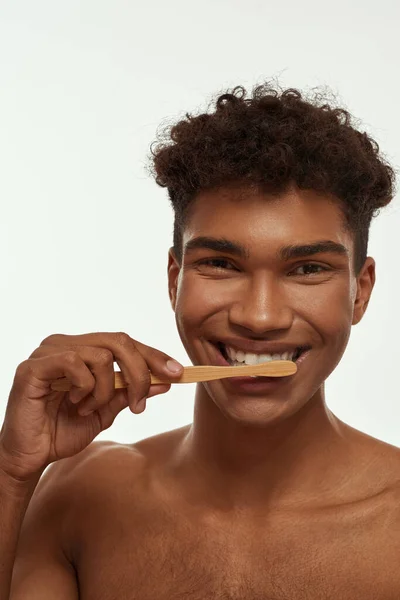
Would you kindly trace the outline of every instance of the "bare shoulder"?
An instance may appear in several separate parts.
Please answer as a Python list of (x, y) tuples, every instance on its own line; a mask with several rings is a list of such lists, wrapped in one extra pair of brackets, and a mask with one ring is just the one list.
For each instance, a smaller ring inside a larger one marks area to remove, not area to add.
[(354, 466), (356, 471), (352, 477), (360, 481), (361, 487), (363, 483), (371, 484), (371, 489), (376, 483), (376, 490), (388, 488), (396, 489), (400, 483), (400, 448), (366, 433), (354, 428), (348, 424), (341, 422), (342, 429), (349, 443), (349, 447), (354, 458), (351, 462)]
[[(365, 512), (371, 518), (370, 525), (371, 531), (374, 531), (375, 542), (378, 546), (381, 539), (382, 556), (386, 551), (390, 554), (386, 557), (390, 561), (390, 556), (398, 555), (400, 548), (400, 448), (389, 443), (353, 429), (356, 436), (359, 449), (359, 457), (358, 468), (353, 475), (353, 480), (358, 482), (362, 491), (361, 497), (365, 499), (360, 505), (361, 512)], [(397, 551), (393, 552), (395, 547)]]
[(55, 490), (59, 490), (59, 496), (68, 495), (70, 502), (77, 493), (81, 503), (85, 498), (85, 493), (100, 486), (105, 493), (107, 488), (113, 488), (116, 482), (123, 480), (136, 481), (157, 463), (165, 460), (170, 452), (172, 452), (186, 431), (186, 427), (177, 429), (152, 436), (131, 444), (125, 444), (112, 441), (94, 441), (86, 449), (74, 456), (52, 463), (43, 474), (35, 492), (39, 494), (46, 493), (55, 493)]
[(122, 486), (126, 489), (133, 490), (139, 490), (141, 481), (147, 477), (150, 470), (158, 464), (163, 462), (179, 441), (185, 428), (181, 428), (146, 438), (131, 444), (125, 444), (112, 441), (94, 441), (84, 450), (72, 457), (61, 460), (51, 464), (43, 474), (35, 491), (35, 497), (51, 495), (53, 504), (58, 502), (60, 507), (67, 506), (70, 513), (76, 505), (83, 506), (89, 508), (92, 501), (97, 498), (106, 496), (108, 491), (114, 491), (116, 486)]
[(68, 504), (71, 508), (74, 502), (84, 503), (90, 497), (89, 490), (99, 491), (100, 486), (104, 491), (108, 487), (112, 487), (119, 475), (128, 467), (129, 471), (133, 476), (139, 472), (143, 462), (141, 454), (136, 450), (134, 445), (117, 443), (112, 441), (94, 441), (88, 447), (75, 456), (57, 461), (49, 466), (44, 473), (39, 483), (38, 493), (48, 493), (62, 501), (63, 498), (68, 500)]
[(393, 490), (394, 494), (399, 494), (400, 484), (400, 448), (384, 441), (374, 438), (368, 436), (370, 445), (370, 461), (371, 469), (376, 475), (376, 477), (380, 476), (387, 484), (387, 488)]
[(83, 481), (94, 482), (95, 480), (103, 470), (102, 464), (118, 463), (118, 457), (128, 453), (132, 456), (133, 452), (123, 445), (110, 441), (93, 442), (85, 449), (76, 455), (60, 460), (49, 465), (43, 474), (35, 491), (33, 498), (38, 497), (52, 496), (53, 502), (61, 501), (66, 498), (70, 502), (71, 498), (82, 485)]
[(42, 512), (53, 516), (54, 523), (57, 527), (57, 534), (63, 544), (66, 532), (70, 533), (74, 512), (74, 506), (78, 504), (85, 506), (90, 499), (89, 489), (98, 492), (101, 485), (105, 489), (113, 484), (113, 480), (117, 476), (118, 468), (122, 466), (122, 462), (129, 460), (131, 473), (138, 469), (139, 463), (139, 454), (131, 447), (109, 441), (98, 441), (91, 444), (84, 450), (76, 455), (50, 464), (44, 472), (33, 494), (27, 510), (27, 518), (37, 519)]
[[(21, 528), (17, 553), (14, 566), (12, 588), (14, 596), (22, 599), (32, 588), (37, 589), (37, 597), (61, 596), (71, 598), (78, 597), (77, 584), (72, 542), (78, 538), (86, 517), (107, 493), (107, 489), (114, 485), (118, 468), (125, 467), (131, 474), (132, 481), (139, 466), (139, 453), (125, 445), (102, 441), (93, 443), (78, 455), (52, 463), (44, 472), (34, 492), (27, 508)], [(95, 538), (96, 528), (92, 527), (86, 539)], [(77, 507), (82, 508), (81, 512), (77, 512)]]

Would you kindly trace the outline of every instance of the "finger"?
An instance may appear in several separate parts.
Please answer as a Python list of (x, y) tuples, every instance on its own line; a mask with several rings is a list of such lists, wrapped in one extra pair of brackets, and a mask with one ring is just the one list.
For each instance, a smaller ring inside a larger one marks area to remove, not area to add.
[[(107, 405), (103, 406), (96, 412), (101, 423), (102, 430), (106, 429), (112, 425), (117, 415), (123, 410), (129, 406), (129, 401), (126, 389), (120, 389), (116, 390), (113, 398)], [(96, 414), (93, 415), (96, 417)]]
[[(64, 337), (68, 339), (76, 336), (60, 336), (60, 339), (54, 340), (59, 342), (64, 341), (62, 346), (47, 343), (37, 348), (31, 356), (47, 356), (52, 353), (57, 353), (61, 347), (78, 353), (90, 369), (95, 378), (95, 385), (92, 389), (72, 387), (69, 393), (70, 400), (74, 403), (81, 403), (78, 410), (80, 415), (87, 416), (91, 411), (99, 409), (109, 403), (115, 395), (115, 382), (114, 361), (117, 363), (128, 385), (126, 389), (131, 409), (133, 413), (139, 399), (137, 382), (139, 375), (148, 376), (150, 387), (150, 372), (143, 358), (135, 350), (133, 378), (126, 365), (107, 348), (75, 345), (65, 345)], [(149, 389), (145, 386), (144, 393)]]
[[(86, 334), (76, 335), (54, 334), (49, 336), (42, 341), (40, 347), (45, 346), (60, 346), (74, 348), (80, 346), (102, 347), (107, 348), (113, 352), (114, 356), (117, 356), (119, 347), (131, 349), (133, 345), (144, 358), (146, 362), (152, 366), (151, 371), (156, 375), (162, 377), (166, 375), (170, 377), (177, 378), (181, 376), (184, 366), (167, 354), (133, 339), (127, 334), (123, 332), (96, 332)], [(171, 361), (171, 366), (166, 364)]]
[(171, 384), (152, 384), (150, 387), (149, 394), (148, 392), (147, 398), (149, 398), (159, 394), (165, 393), (169, 391), (171, 387)]
[[(116, 333), (93, 333), (74, 336), (59, 334), (51, 335), (43, 341), (41, 345), (49, 345), (86, 344), (91, 346), (107, 348), (113, 353), (114, 360), (119, 366), (128, 385), (129, 406), (134, 413), (138, 401), (148, 395), (151, 382), (150, 371), (157, 376), (172, 379), (179, 379), (184, 368), (168, 355), (133, 339), (123, 331)], [(178, 371), (171, 371), (168, 367), (168, 361), (176, 362)]]
[(150, 388), (149, 394), (137, 403), (136, 408), (136, 413), (140, 413), (144, 411), (146, 407), (147, 399), (154, 396), (160, 394), (165, 393), (170, 390), (171, 384), (166, 385), (162, 384), (153, 384)]
[(94, 378), (89, 369), (79, 355), (75, 352), (67, 350), (40, 358), (27, 359), (17, 367), (14, 383), (14, 387), (17, 392), (20, 391), (26, 397), (35, 399), (46, 396), (51, 393), (51, 382), (62, 377), (67, 377), (74, 386), (84, 388), (89, 390), (94, 388), (95, 382)]
[[(80, 387), (73, 385), (68, 393), (70, 401), (75, 404), (82, 402), (79, 408), (79, 413), (82, 414), (82, 410), (86, 411), (89, 408), (98, 408), (110, 402), (115, 392), (114, 358), (112, 352), (104, 348), (100, 348), (85, 346), (64, 346), (64, 348), (77, 353), (88, 367), (94, 378), (95, 384), (90, 387)], [(39, 347), (31, 356), (42, 357), (58, 353), (59, 347), (57, 346), (48, 345)]]
[[(128, 376), (127, 383), (133, 387), (136, 385), (134, 392), (134, 408), (130, 405), (132, 412), (138, 412), (136, 409), (138, 403), (142, 402), (139, 412), (143, 411), (143, 399), (162, 393), (170, 389), (171, 384), (161, 384), (161, 391), (155, 391), (151, 392), (152, 388), (157, 389), (155, 385), (151, 385), (150, 373), (162, 378), (175, 379), (179, 379), (183, 370), (183, 366), (178, 363), (168, 355), (160, 351), (131, 339), (128, 335), (128, 340), (124, 337), (120, 338), (121, 348), (120, 348), (117, 361), (123, 372), (128, 371)], [(170, 367), (171, 362), (176, 363), (177, 369), (171, 372)]]
[[(113, 423), (116, 417), (121, 411), (129, 406), (129, 402), (126, 389), (122, 388), (122, 389), (115, 390), (115, 394), (111, 401), (106, 405), (101, 407), (96, 411), (96, 409), (92, 409), (81, 416), (89, 416), (94, 413), (97, 412), (101, 422), (101, 427), (102, 431), (110, 427)], [(142, 412), (145, 410), (147, 398), (169, 391), (171, 384), (153, 384), (150, 389), (149, 395), (140, 404), (140, 401), (136, 407), (136, 413)]]

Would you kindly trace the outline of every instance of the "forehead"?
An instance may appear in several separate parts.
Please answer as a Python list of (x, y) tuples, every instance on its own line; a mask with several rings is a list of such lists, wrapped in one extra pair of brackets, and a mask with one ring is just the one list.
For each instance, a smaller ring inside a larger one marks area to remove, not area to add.
[(250, 187), (225, 187), (217, 189), (202, 191), (196, 197), (191, 207), (183, 237), (184, 244), (193, 237), (201, 235), (223, 235), (230, 239), (240, 240), (251, 249), (283, 245), (304, 242), (310, 243), (314, 240), (328, 239), (341, 243), (352, 250), (352, 235), (345, 227), (345, 219), (338, 199), (312, 190), (302, 190), (292, 188), (278, 196), (274, 196)]

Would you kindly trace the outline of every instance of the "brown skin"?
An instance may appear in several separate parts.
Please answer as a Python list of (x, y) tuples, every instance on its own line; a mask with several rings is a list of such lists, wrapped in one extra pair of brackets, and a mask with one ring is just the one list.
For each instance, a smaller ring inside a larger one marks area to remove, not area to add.
[[(211, 364), (214, 351), (207, 339), (232, 336), (244, 339), (271, 341), (301, 341), (313, 347), (298, 382), (295, 378), (288, 394), (279, 393), (246, 402), (242, 396), (227, 393), (224, 379), (197, 385), (193, 426), (185, 442), (181, 467), (194, 485), (198, 479), (193, 463), (201, 469), (201, 486), (206, 503), (226, 503), (227, 507), (253, 510), (255, 506), (276, 507), (292, 504), (332, 501), (332, 489), (342, 488), (352, 457), (352, 439), (347, 427), (332, 414), (325, 402), (324, 383), (340, 361), (347, 345), (352, 325), (359, 323), (367, 307), (375, 280), (375, 261), (368, 257), (357, 281), (353, 274), (353, 237), (342, 227), (342, 214), (337, 204), (324, 201), (314, 192), (293, 191), (275, 200), (268, 199), (263, 194), (249, 191), (244, 202), (238, 200), (243, 190), (201, 193), (197, 200), (183, 238), (184, 244), (196, 236), (224, 237), (248, 247), (250, 258), (246, 260), (204, 249), (198, 249), (184, 256), (182, 270), (169, 252), (169, 290), (179, 333), (193, 364)], [(283, 263), (273, 259), (280, 246), (329, 240), (343, 244), (349, 251), (348, 257), (332, 254), (316, 255)], [(304, 265), (311, 262), (331, 269), (304, 276)], [(211, 265), (199, 265), (199, 260), (223, 258), (229, 262), (218, 270)]]
[[(181, 339), (193, 364), (212, 364), (213, 350), (207, 339), (232, 335), (245, 339), (300, 341), (312, 344), (312, 352), (290, 393), (253, 400), (228, 393), (222, 380), (197, 385), (193, 424), (128, 445), (96, 441), (79, 454), (52, 465), (42, 479), (29, 506), (21, 537), (12, 600), (37, 600), (30, 592), (35, 589), (42, 599), (78, 600), (78, 587), (81, 600), (137, 599), (200, 600), (207, 598), (281, 600), (335, 599), (396, 600), (400, 597), (400, 578), (397, 567), (400, 548), (399, 482), (400, 450), (351, 428), (334, 416), (325, 404), (324, 382), (339, 362), (347, 345), (351, 327), (362, 319), (375, 282), (375, 262), (369, 257), (356, 281), (352, 272), (352, 236), (343, 230), (339, 206), (311, 192), (292, 191), (275, 200), (249, 190), (236, 190), (246, 201), (239, 202), (232, 189), (203, 193), (196, 199), (183, 242), (199, 235), (224, 237), (247, 246), (251, 255), (247, 261), (205, 249), (186, 254), (181, 268), (170, 250), (168, 268), (170, 297)], [(350, 256), (320, 255), (283, 263), (273, 258), (279, 246), (328, 239), (345, 244)], [(203, 259), (225, 258), (230, 265), (218, 270), (196, 263)], [(312, 262), (332, 270), (306, 276), (301, 266)]]

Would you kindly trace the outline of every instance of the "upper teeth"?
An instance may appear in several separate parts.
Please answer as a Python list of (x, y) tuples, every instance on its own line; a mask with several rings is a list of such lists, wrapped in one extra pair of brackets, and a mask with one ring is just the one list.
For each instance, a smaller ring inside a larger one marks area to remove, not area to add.
[(274, 360), (287, 360), (291, 361), (295, 355), (295, 351), (288, 351), (281, 354), (276, 353), (272, 354), (264, 354), (246, 353), (242, 351), (238, 351), (226, 345), (225, 348), (227, 353), (229, 357), (232, 361), (241, 362), (246, 364), (251, 365), (257, 364)]

